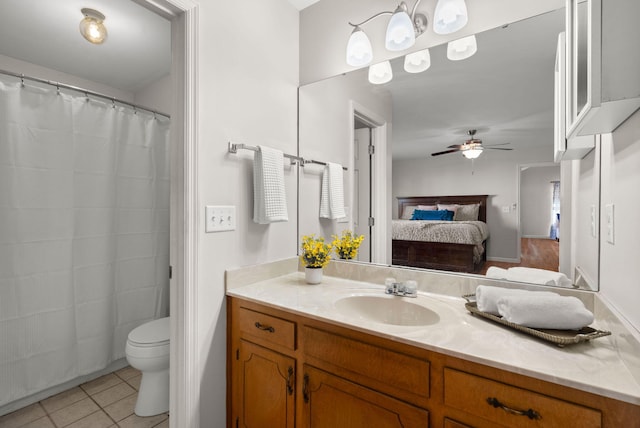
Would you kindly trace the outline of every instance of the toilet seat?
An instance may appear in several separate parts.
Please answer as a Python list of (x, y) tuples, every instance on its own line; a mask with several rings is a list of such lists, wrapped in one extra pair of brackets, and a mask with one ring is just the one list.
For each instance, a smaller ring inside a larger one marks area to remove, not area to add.
[(129, 345), (140, 348), (156, 347), (160, 347), (164, 345), (168, 347), (170, 334), (169, 317), (165, 317), (141, 325), (134, 329), (129, 333), (127, 341)]

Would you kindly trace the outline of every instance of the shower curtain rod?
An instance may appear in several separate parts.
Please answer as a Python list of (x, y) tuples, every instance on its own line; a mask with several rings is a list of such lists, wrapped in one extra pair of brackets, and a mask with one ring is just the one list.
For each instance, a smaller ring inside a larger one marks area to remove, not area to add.
[(54, 86), (58, 89), (63, 88), (83, 93), (86, 95), (90, 95), (112, 101), (113, 104), (117, 103), (131, 107), (135, 110), (142, 110), (147, 111), (156, 115), (161, 115), (170, 118), (170, 115), (141, 105), (136, 104), (103, 94), (75, 86), (62, 83), (16, 73), (9, 71), (0, 69), (0, 73), (18, 78), (22, 80), (22, 84), (24, 85), (24, 79), (29, 80)]

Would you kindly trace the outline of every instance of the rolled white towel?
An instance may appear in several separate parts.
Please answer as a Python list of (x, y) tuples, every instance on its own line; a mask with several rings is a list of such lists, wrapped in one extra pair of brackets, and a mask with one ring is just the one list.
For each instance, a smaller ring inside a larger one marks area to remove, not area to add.
[(479, 285), (476, 289), (476, 301), (478, 310), (492, 314), (497, 315), (499, 314), (497, 303), (500, 298), (507, 296), (512, 296), (521, 295), (526, 297), (529, 296), (548, 295), (553, 296), (558, 296), (557, 293), (546, 291), (533, 291), (517, 289), (512, 289), (500, 287), (496, 287), (483, 285)]
[(490, 278), (499, 279), (506, 279), (507, 277), (507, 269), (502, 268), (495, 266), (490, 266), (487, 270), (485, 276)]
[(593, 314), (586, 308), (581, 300), (572, 296), (519, 296), (514, 295), (501, 297), (497, 303), (499, 314), (507, 321), (527, 327), (547, 329), (568, 329), (573, 330), (582, 328), (592, 323), (594, 319)]
[(513, 281), (526, 282), (547, 285), (551, 285), (565, 287), (572, 287), (572, 282), (565, 274), (558, 272), (536, 268), (520, 267), (512, 267), (507, 270), (506, 275), (506, 279)]

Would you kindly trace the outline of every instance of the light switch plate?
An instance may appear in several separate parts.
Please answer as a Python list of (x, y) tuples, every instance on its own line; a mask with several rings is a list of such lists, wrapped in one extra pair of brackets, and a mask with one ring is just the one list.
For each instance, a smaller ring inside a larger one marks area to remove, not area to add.
[(614, 211), (614, 204), (606, 204), (605, 206), (606, 224), (607, 242), (613, 244), (615, 243), (614, 234), (614, 218), (615, 220)]
[(205, 206), (205, 232), (209, 233), (212, 232), (228, 231), (236, 229), (236, 206)]

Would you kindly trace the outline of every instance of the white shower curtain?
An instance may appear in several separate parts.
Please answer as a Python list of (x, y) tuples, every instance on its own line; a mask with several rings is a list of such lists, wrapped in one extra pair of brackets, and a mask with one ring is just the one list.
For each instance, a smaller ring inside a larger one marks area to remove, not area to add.
[(77, 377), (102, 369), (115, 360), (123, 357), (127, 335), (131, 329), (148, 320), (168, 314), (169, 224), (169, 169), (168, 146), (169, 119), (75, 94), (57, 93), (55, 88), (24, 85), (2, 76), (0, 80), (0, 406)]

